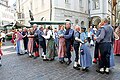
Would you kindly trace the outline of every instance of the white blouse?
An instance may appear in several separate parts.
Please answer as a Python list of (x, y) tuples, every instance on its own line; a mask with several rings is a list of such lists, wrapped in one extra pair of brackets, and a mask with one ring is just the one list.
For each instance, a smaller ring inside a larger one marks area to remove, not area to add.
[(46, 39), (50, 39), (50, 35), (51, 36), (54, 38), (53, 34), (54, 35), (52, 32), (52, 30), (49, 30), (47, 33), (47, 35), (43, 35), (44, 38)]

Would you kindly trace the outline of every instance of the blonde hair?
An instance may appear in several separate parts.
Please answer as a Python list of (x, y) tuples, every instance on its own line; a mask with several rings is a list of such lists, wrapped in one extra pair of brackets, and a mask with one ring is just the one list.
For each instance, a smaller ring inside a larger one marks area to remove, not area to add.
[(80, 29), (81, 31), (80, 26), (76, 25), (75, 27), (75, 31), (76, 30), (80, 31)]

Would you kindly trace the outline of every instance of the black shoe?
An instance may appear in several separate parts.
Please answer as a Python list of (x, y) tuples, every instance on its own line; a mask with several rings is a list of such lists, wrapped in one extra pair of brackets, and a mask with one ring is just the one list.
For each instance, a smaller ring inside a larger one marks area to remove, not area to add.
[(104, 72), (107, 74), (109, 74), (109, 72)]
[(107, 74), (111, 73), (110, 72), (110, 70), (108, 71), (105, 70), (104, 72)]
[(81, 65), (79, 64), (77, 64), (77, 67), (81, 67)]
[(62, 64), (65, 62), (62, 61), (58, 61)]
[(28, 52), (25, 52), (25, 54), (28, 54)]
[(33, 55), (27, 55), (31, 58), (33, 58), (35, 56)]
[(50, 59), (48, 60), (50, 61), (54, 61), (54, 58)]
[(47, 59), (43, 59), (43, 61), (50, 61)]
[(44, 58), (44, 56), (40, 56), (43, 58)]
[(87, 68), (83, 69), (81, 70), (87, 72), (90, 70)]
[(2, 65), (3, 64), (0, 64), (0, 68)]
[(96, 70), (96, 72), (101, 73), (99, 74), (104, 74), (104, 71)]
[(35, 59), (39, 58), (35, 56), (34, 59)]
[(72, 61), (67, 61), (66, 64), (69, 65), (70, 65)]
[(17, 53), (18, 57), (20, 54), (21, 53)]
[(18, 57), (19, 56), (23, 54), (17, 53)]
[(81, 69), (78, 67), (73, 66), (74, 69), (79, 70)]

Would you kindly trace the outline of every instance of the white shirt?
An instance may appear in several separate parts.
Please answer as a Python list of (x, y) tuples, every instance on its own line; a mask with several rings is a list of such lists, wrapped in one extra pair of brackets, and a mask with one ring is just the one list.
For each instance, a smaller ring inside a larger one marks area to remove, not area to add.
[(51, 36), (54, 38), (52, 31), (53, 30), (50, 30), (48, 31), (46, 36), (44, 35), (42, 36), (46, 39), (50, 39), (50, 35)]
[(5, 33), (1, 33), (1, 37), (5, 37), (6, 36)]

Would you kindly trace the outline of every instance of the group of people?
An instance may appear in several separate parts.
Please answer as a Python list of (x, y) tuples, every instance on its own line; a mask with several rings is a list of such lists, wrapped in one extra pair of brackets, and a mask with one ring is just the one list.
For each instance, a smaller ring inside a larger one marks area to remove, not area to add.
[[(73, 68), (77, 70), (80, 70), (80, 66), (81, 67), (83, 71), (88, 71), (88, 69), (92, 64), (92, 59), (91, 55), (92, 53), (90, 49), (92, 45), (93, 47), (95, 42), (94, 58), (93, 63), (97, 63), (98, 62), (99, 67), (96, 71), (102, 74), (105, 73), (109, 74), (110, 68), (114, 66), (114, 56), (113, 52), (114, 52), (117, 50), (117, 54), (120, 54), (118, 51), (120, 47), (120, 32), (116, 33), (116, 31), (115, 33), (112, 27), (109, 23), (109, 21), (105, 18), (104, 20), (100, 22), (98, 28), (90, 28), (87, 32), (85, 27), (81, 27), (77, 25), (73, 28), (75, 29), (74, 31), (71, 27), (71, 23), (69, 22), (68, 21), (65, 25), (65, 27), (62, 25), (60, 25), (58, 31), (56, 27), (53, 32), (53, 30), (51, 26), (47, 27), (45, 30), (43, 26), (40, 26), (39, 30), (37, 24), (32, 25), (34, 26), (33, 27), (27, 30), (27, 28), (20, 29), (16, 31), (14, 29), (13, 31), (14, 33), (12, 37), (12, 43), (15, 43), (16, 41), (16, 49), (17, 55), (29, 54), (29, 57), (33, 57), (35, 59), (39, 57), (40, 56), (40, 54), (43, 59), (43, 61), (52, 61), (54, 60), (57, 55), (59, 60), (59, 61), (61, 64), (65, 63), (68, 65), (70, 65), (72, 61), (71, 58), (71, 52), (73, 49), (74, 47), (75, 55), (75, 59), (74, 63)], [(118, 44), (116, 45), (118, 46), (114, 45), (115, 46), (117, 47), (114, 48), (113, 48), (114, 41), (115, 37), (117, 40), (117, 41), (114, 42)], [(118, 27), (118, 31), (120, 31), (120, 27)], [(67, 58), (67, 61), (64, 59)], [(114, 50), (115, 48), (116, 50)]]

